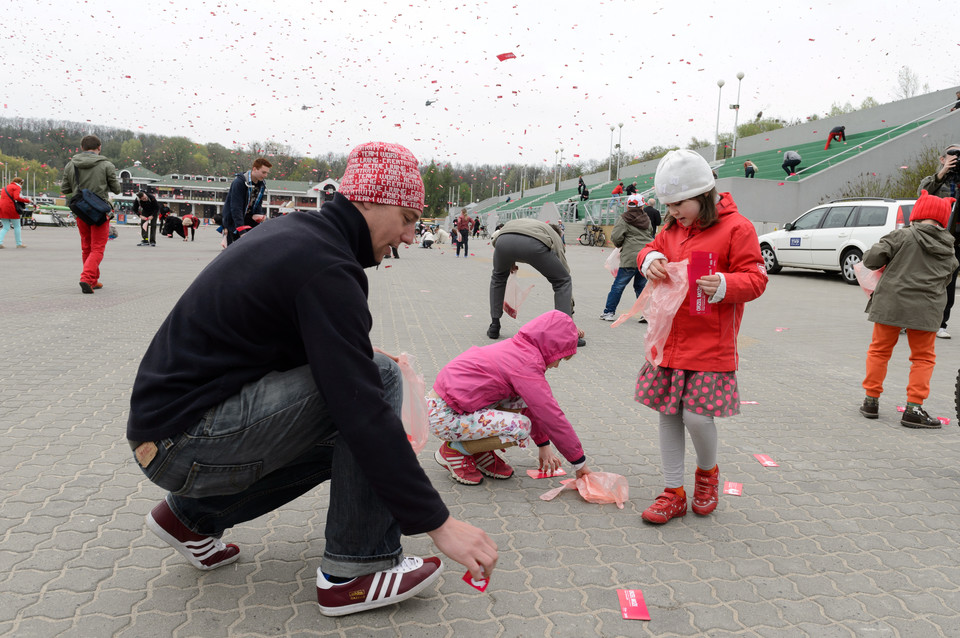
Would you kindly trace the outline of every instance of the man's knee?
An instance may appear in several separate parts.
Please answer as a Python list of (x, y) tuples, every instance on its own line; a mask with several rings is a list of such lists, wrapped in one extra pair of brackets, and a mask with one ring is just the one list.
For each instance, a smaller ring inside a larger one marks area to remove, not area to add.
[(391, 396), (399, 396), (402, 392), (402, 375), (398, 364), (391, 358), (379, 352), (374, 352), (374, 361), (378, 366), (382, 382), (389, 401)]

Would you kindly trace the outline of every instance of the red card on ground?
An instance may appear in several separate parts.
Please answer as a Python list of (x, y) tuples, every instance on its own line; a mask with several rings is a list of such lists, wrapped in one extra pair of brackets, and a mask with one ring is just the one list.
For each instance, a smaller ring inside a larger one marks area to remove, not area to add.
[(950, 423), (950, 418), (946, 417), (936, 417), (940, 422), (941, 424), (945, 425), (949, 425)]
[(463, 577), (464, 582), (465, 582), (479, 591), (484, 592), (487, 587), (489, 583), (489, 579), (485, 579), (478, 581), (473, 579), (469, 571), (467, 571)]
[(566, 475), (565, 469), (561, 468), (551, 472), (546, 472), (539, 470), (528, 469), (526, 472), (531, 478), (536, 479), (541, 479), (562, 476)]
[(638, 589), (617, 589), (623, 619), (650, 620), (650, 616), (642, 594), (642, 591)]
[(724, 494), (735, 495), (742, 495), (742, 483), (739, 483), (726, 481), (724, 484), (723, 491)]
[(768, 467), (779, 467), (779, 465), (769, 456), (765, 454), (755, 454), (754, 456), (763, 466)]

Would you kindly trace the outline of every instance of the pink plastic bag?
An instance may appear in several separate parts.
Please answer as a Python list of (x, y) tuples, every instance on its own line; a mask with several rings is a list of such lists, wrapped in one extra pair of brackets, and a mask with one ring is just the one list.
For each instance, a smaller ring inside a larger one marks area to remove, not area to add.
[(623, 510), (624, 504), (628, 499), (628, 484), (626, 479), (621, 475), (605, 472), (592, 472), (579, 479), (569, 479), (562, 481), (561, 487), (550, 490), (539, 496), (543, 500), (548, 501), (553, 499), (562, 491), (568, 489), (577, 490), (583, 499), (589, 502), (600, 504), (616, 503), (617, 507)]
[(508, 277), (506, 284), (503, 306), (504, 311), (511, 317), (515, 319), (517, 318), (520, 307), (534, 286), (533, 284), (524, 289), (520, 288), (517, 282), (517, 277), (516, 273), (511, 273)]
[(688, 296), (687, 259), (679, 262), (670, 262), (666, 264), (667, 280), (649, 281), (631, 309), (616, 320), (611, 327), (617, 327), (640, 311), (649, 324), (645, 337), (645, 359), (657, 367), (663, 361), (663, 349), (670, 331), (676, 313)]
[(403, 379), (403, 399), (401, 411), (401, 417), (404, 429), (415, 453), (419, 453), (425, 446), (428, 436), (429, 420), (424, 379), (414, 368), (415, 361), (414, 357), (403, 351), (399, 356), (399, 365)]
[(610, 254), (605, 261), (604, 266), (611, 274), (615, 278), (618, 272), (621, 254), (621, 248), (615, 248)]
[(862, 262), (857, 262), (854, 266), (855, 274), (858, 282), (861, 288), (868, 297), (872, 296), (885, 268), (885, 266), (877, 270), (872, 270), (863, 266)]

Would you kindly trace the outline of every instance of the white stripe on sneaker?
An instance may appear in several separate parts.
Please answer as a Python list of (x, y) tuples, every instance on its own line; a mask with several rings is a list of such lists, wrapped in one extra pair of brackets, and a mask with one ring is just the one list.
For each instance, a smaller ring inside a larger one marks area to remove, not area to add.
[(394, 584), (392, 590), (389, 595), (391, 596), (395, 596), (400, 588), (401, 582), (403, 578), (403, 574), (399, 573), (396, 576)]
[(373, 580), (368, 590), (367, 596), (364, 602), (371, 602), (376, 600), (376, 594), (378, 587), (378, 585), (383, 575), (383, 572), (377, 572), (374, 576)]

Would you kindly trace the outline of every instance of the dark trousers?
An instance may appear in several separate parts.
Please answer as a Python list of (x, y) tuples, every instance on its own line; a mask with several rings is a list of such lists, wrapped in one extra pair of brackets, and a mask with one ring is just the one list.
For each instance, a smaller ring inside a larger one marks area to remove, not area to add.
[(464, 253), (464, 257), (468, 257), (468, 241), (470, 233), (468, 229), (464, 229), (459, 231), (459, 240), (457, 244), (457, 256), (459, 256), (462, 247)]
[(502, 317), (506, 282), (512, 268), (518, 263), (526, 263), (546, 277), (553, 287), (555, 309), (573, 316), (572, 285), (571, 275), (564, 267), (558, 256), (539, 240), (525, 235), (510, 233), (499, 236), (493, 255), (493, 269), (490, 286), (490, 308), (491, 318), (498, 320)]
[(782, 167), (785, 171), (788, 176), (796, 172), (796, 167), (800, 164), (802, 160), (786, 160), (782, 163)]
[(141, 218), (141, 236), (143, 242), (156, 243), (156, 238), (157, 218), (155, 215), (148, 218)]

